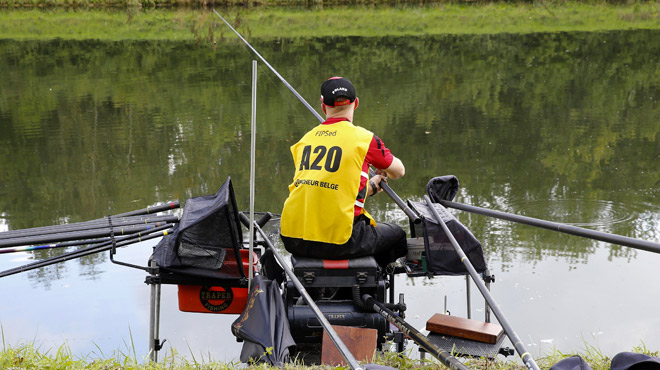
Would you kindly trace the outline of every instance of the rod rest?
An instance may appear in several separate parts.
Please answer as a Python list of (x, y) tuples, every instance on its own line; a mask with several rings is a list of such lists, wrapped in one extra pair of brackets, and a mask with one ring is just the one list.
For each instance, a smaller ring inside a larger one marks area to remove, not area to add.
[[(360, 286), (355, 284), (352, 288), (352, 292), (353, 302), (355, 306), (365, 311), (372, 312), (373, 308), (368, 306), (362, 298), (360, 291)], [(403, 314), (407, 308), (406, 304), (402, 302), (396, 303), (389, 303), (381, 302), (386, 308), (395, 312), (399, 312)]]
[[(266, 212), (259, 220), (256, 220), (257, 225), (261, 228), (263, 228), (266, 224), (273, 216), (274, 215), (270, 212)], [(239, 218), (241, 222), (244, 226), (249, 228), (250, 224), (248, 216), (246, 216), (244, 212), (238, 212), (239, 214)]]

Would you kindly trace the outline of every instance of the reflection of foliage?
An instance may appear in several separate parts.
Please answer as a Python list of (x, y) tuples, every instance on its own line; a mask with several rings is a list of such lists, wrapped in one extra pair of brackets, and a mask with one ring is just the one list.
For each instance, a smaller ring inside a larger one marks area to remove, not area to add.
[[(451, 173), (459, 177), (463, 186), (460, 196), (467, 203), (516, 212), (515, 204), (535, 199), (580, 198), (652, 203), (660, 171), (660, 105), (660, 68), (654, 57), (660, 54), (660, 38), (656, 30), (609, 33), (449, 36), (394, 38), (341, 37), (310, 39), (277, 39), (253, 44), (315, 108), (320, 81), (333, 75), (347, 75), (356, 84), (361, 101), (355, 122), (376, 132), (408, 167), (406, 178), (392, 183), (402, 198), (419, 197), (429, 177)], [(73, 222), (138, 208), (155, 202), (213, 193), (231, 175), (236, 186), (239, 208), (247, 208), (250, 120), (250, 56), (244, 47), (227, 37), (214, 48), (190, 42), (0, 41), (0, 130), (0, 210), (8, 215), (11, 229), (51, 224), (65, 219)], [(259, 76), (256, 207), (279, 213), (292, 172), (288, 148), (316, 121), (270, 72), (261, 67)], [(571, 241), (552, 234), (464, 215), (460, 216), (491, 253), (501, 254), (502, 260), (513, 260), (513, 253), (524, 253), (527, 260), (540, 260), (549, 254), (576, 260), (585, 260), (595, 244)], [(390, 214), (385, 197), (370, 204), (377, 218)]]

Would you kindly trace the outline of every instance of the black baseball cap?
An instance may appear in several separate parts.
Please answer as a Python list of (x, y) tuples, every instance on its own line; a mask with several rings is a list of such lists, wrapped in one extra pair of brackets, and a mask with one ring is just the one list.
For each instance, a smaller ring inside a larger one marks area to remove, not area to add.
[[(324, 82), (321, 87), (321, 101), (327, 106), (333, 107), (336, 105), (346, 105), (354, 102), (356, 98), (356, 94), (355, 89), (350, 80), (342, 77), (332, 77)], [(335, 99), (339, 97), (345, 97), (349, 100), (335, 103)]]

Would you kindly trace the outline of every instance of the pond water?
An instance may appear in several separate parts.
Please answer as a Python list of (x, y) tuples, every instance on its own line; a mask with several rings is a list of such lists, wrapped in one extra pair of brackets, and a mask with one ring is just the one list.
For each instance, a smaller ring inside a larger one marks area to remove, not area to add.
[[(405, 177), (390, 184), (402, 199), (420, 200), (430, 177), (452, 174), (460, 179), (459, 202), (647, 240), (660, 242), (660, 99), (660, 32), (644, 30), (602, 33), (356, 38), (279, 39), (254, 41), (253, 46), (316, 108), (321, 81), (337, 74), (351, 78), (361, 100), (354, 121), (377, 133), (408, 168)], [(231, 175), (240, 209), (249, 208), (251, 54), (233, 38), (226, 36), (216, 46), (182, 42), (0, 41), (0, 231), (88, 220), (169, 201), (214, 193)], [(491, 272), (497, 277), (491, 291), (509, 321), (535, 357), (556, 350), (579, 353), (592, 348), (610, 356), (640, 345), (660, 350), (660, 281), (657, 277), (660, 255), (453, 210), (455, 214), (482, 243)], [(147, 354), (149, 292), (144, 272), (112, 264), (104, 253), (0, 279), (0, 323), (5, 344), (33, 343), (44, 351), (66, 345), (78, 356), (109, 356), (116, 352), (142, 358)], [(256, 210), (279, 213), (293, 174), (289, 147), (317, 121), (266, 67), (260, 63), (257, 105)], [(176, 286), (163, 286), (161, 337), (167, 339), (164, 349), (198, 360), (236, 361), (241, 348), (228, 329), (236, 315), (207, 315), (178, 312)], [(455, 315), (466, 316), (464, 277), (398, 278), (398, 291), (406, 293), (409, 321), (421, 330), (430, 316), (447, 308)], [(383, 194), (367, 205), (377, 219), (399, 223), (409, 231), (405, 215)], [(0, 254), (0, 271), (57, 254), (63, 250)], [(118, 259), (144, 265), (155, 242), (143, 242), (118, 251)], [(482, 318), (484, 305), (472, 286), (472, 318)]]

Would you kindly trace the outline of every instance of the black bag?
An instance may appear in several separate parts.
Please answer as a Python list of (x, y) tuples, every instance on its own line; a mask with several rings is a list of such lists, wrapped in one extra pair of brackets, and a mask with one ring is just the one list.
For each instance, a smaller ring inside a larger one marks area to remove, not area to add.
[[(425, 202), (409, 202), (410, 207), (420, 216), (422, 222), (418, 224), (411, 223), (412, 238), (418, 237), (423, 238), (428, 273), (435, 275), (465, 275), (469, 273), (463, 264), (441, 225), (437, 222), (432, 211)], [(433, 205), (443, 221), (447, 226), (477, 272), (482, 273), (488, 269), (480, 242), (474, 236), (465, 226), (446, 210), (442, 205), (434, 203)]]

